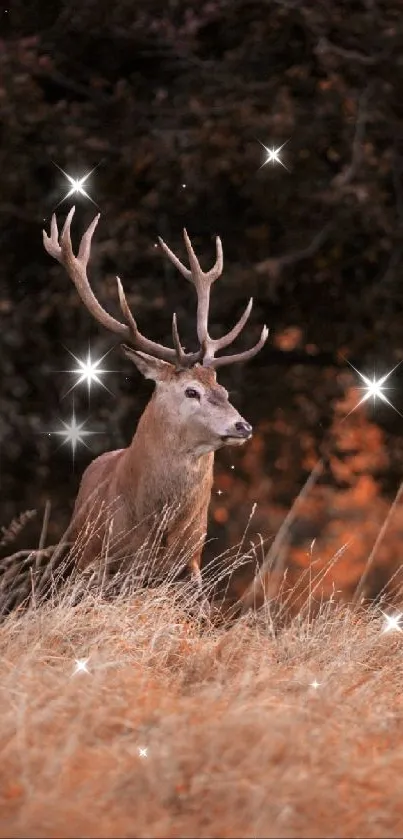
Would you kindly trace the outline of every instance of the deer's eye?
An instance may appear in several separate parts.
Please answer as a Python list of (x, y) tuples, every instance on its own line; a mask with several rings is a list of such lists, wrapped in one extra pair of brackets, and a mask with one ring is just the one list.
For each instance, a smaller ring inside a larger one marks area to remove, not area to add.
[(193, 388), (186, 388), (185, 392), (185, 396), (192, 399), (196, 399), (200, 401), (200, 395), (198, 391)]

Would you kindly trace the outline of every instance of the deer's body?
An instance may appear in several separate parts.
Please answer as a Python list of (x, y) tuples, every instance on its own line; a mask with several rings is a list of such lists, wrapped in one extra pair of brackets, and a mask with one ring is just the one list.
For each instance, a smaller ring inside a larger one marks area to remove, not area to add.
[(182, 274), (196, 286), (198, 298), (197, 327), (200, 350), (186, 354), (180, 344), (175, 315), (173, 321), (173, 338), (175, 349), (166, 348), (142, 336), (129, 309), (119, 278), (118, 285), (120, 303), (127, 325), (117, 321), (102, 308), (91, 290), (86, 273), (92, 236), (99, 217), (94, 220), (82, 238), (77, 258), (73, 254), (70, 237), (70, 225), (74, 210), (68, 214), (59, 242), (56, 221), (53, 216), (50, 237), (44, 233), (45, 250), (65, 266), (87, 308), (103, 325), (129, 342), (123, 349), (144, 376), (157, 384), (154, 393), (139, 421), (133, 440), (127, 448), (101, 455), (88, 467), (83, 476), (69, 529), (69, 538), (81, 541), (80, 568), (84, 568), (105, 555), (113, 571), (132, 564), (139, 547), (142, 552), (154, 520), (161, 524), (160, 544), (172, 563), (185, 551), (187, 564), (201, 589), (200, 565), (213, 477), (214, 452), (222, 446), (243, 444), (251, 436), (252, 428), (229, 402), (227, 391), (216, 382), (215, 367), (249, 358), (260, 350), (268, 335), (265, 327), (256, 347), (235, 355), (215, 358), (215, 352), (231, 344), (243, 327), (251, 311), (252, 300), (234, 328), (220, 339), (211, 339), (208, 332), (209, 287), (222, 272), (222, 248), (217, 237), (217, 263), (208, 273), (202, 272), (186, 233), (185, 240), (191, 266), (188, 270), (160, 239), (162, 248)]
[[(154, 517), (161, 518), (165, 511), (170, 511), (167, 526), (162, 539), (167, 548), (177, 542), (179, 552), (182, 543), (193, 542), (192, 559), (193, 569), (200, 566), (203, 536), (207, 528), (207, 517), (213, 479), (214, 453), (194, 454), (185, 433), (179, 433), (176, 423), (167, 424), (166, 416), (160, 416), (155, 392), (139, 421), (133, 440), (127, 448), (103, 454), (92, 462), (83, 475), (70, 527), (73, 538), (79, 538), (89, 518), (97, 522), (96, 533), (85, 541), (79, 565), (84, 568), (100, 555), (108, 534), (111, 560), (115, 554), (119, 559), (119, 565), (130, 559), (144, 544), (152, 526)], [(159, 439), (159, 448), (155, 448), (154, 439)]]

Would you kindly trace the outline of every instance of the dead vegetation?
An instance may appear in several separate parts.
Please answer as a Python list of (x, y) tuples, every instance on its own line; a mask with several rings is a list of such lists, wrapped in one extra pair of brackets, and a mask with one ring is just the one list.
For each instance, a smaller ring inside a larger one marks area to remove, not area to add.
[(400, 785), (403, 769), (402, 636), (399, 630), (385, 632), (386, 605), (354, 608), (328, 601), (312, 619), (310, 610), (290, 621), (278, 622), (276, 602), (228, 624), (214, 625), (198, 618), (192, 588), (170, 581), (161, 586), (122, 593), (112, 601), (91, 589), (77, 598), (77, 581), (46, 603), (33, 602), (25, 612), (13, 611), (0, 626), (1, 707), (0, 830), (1, 837), (214, 837), (403, 837), (403, 805)]

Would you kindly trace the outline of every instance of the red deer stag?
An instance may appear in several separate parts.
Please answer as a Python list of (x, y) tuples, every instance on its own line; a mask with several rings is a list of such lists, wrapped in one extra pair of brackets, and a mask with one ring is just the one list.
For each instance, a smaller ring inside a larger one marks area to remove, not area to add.
[(172, 324), (173, 348), (165, 347), (142, 335), (130, 310), (120, 280), (117, 276), (119, 301), (125, 323), (116, 320), (100, 305), (90, 286), (86, 272), (92, 237), (99, 219), (97, 215), (82, 237), (77, 256), (73, 253), (70, 234), (74, 206), (69, 213), (59, 238), (56, 217), (52, 216), (50, 237), (43, 231), (44, 247), (48, 253), (63, 265), (74, 284), (83, 303), (96, 320), (129, 345), (122, 344), (124, 352), (142, 374), (156, 383), (155, 390), (140, 419), (132, 441), (127, 448), (105, 453), (95, 459), (84, 472), (68, 532), (70, 539), (89, 532), (78, 565), (82, 570), (101, 556), (108, 542), (108, 562), (116, 569), (133, 560), (135, 553), (144, 542), (150, 529), (149, 520), (153, 515), (163, 519), (163, 511), (168, 508), (174, 511), (166, 520), (162, 548), (170, 550), (173, 564), (182, 546), (192, 541), (191, 549), (187, 548), (186, 563), (201, 593), (201, 557), (206, 530), (213, 475), (214, 452), (223, 446), (243, 444), (252, 434), (252, 429), (229, 401), (227, 391), (217, 383), (215, 370), (221, 366), (250, 359), (263, 347), (269, 332), (263, 328), (259, 341), (253, 348), (237, 354), (215, 357), (217, 352), (229, 346), (241, 332), (251, 312), (252, 298), (237, 324), (223, 338), (211, 339), (208, 330), (210, 286), (222, 274), (223, 258), (221, 240), (216, 238), (216, 263), (209, 272), (202, 271), (186, 231), (184, 236), (190, 267), (186, 268), (163, 241), (159, 240), (162, 249), (181, 274), (194, 285), (197, 293), (197, 333), (199, 348), (196, 352), (185, 352), (180, 343), (175, 313)]

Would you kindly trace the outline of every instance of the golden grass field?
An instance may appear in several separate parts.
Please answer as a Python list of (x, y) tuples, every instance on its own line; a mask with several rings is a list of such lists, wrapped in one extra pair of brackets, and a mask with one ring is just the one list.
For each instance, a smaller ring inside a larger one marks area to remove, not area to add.
[(57, 601), (9, 615), (0, 627), (1, 661), (0, 688), (1, 692), (0, 837), (322, 837), (403, 837), (403, 634), (398, 630), (385, 632), (385, 618), (380, 608), (357, 609), (332, 603), (323, 604), (315, 618), (296, 617), (275, 631), (270, 606), (225, 625), (214, 625), (189, 614), (172, 583), (107, 600), (91, 592), (75, 607), (68, 591)]

